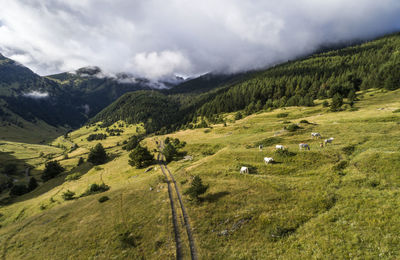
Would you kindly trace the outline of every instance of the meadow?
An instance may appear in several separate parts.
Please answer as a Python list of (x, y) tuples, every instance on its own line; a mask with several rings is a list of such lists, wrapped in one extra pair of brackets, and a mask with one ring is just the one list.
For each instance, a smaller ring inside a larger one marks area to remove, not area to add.
[[(193, 175), (199, 175), (210, 187), (197, 203), (184, 196), (184, 202), (189, 215), (200, 259), (287, 259), (398, 258), (400, 250), (398, 207), (399, 207), (400, 167), (399, 131), (400, 113), (394, 113), (400, 106), (399, 91), (371, 90), (360, 92), (354, 109), (347, 108), (340, 112), (331, 112), (322, 105), (322, 100), (317, 100), (315, 107), (292, 107), (260, 112), (235, 121), (233, 114), (225, 114), (227, 125), (220, 124), (207, 128), (179, 131), (165, 136), (150, 136), (141, 142), (152, 150), (156, 148), (155, 140), (161, 140), (168, 136), (188, 142), (183, 151), (194, 159), (173, 161), (168, 166), (182, 191), (188, 188)], [(140, 125), (123, 125), (123, 134), (98, 141), (86, 141), (88, 135), (106, 131), (97, 125), (83, 128), (49, 142), (47, 153), (56, 153), (55, 157), (66, 169), (65, 173), (43, 184), (32, 192), (16, 198), (12, 204), (0, 206), (0, 252), (4, 259), (127, 259), (175, 259), (175, 247), (167, 190), (159, 166), (153, 165), (151, 170), (135, 169), (128, 164), (128, 152), (122, 150), (123, 141), (143, 130)], [(87, 158), (88, 150), (100, 141), (112, 157), (106, 164), (94, 167), (88, 163), (77, 166), (79, 157)], [(88, 189), (89, 185), (103, 182), (111, 187), (108, 191), (67, 201), (61, 195), (68, 190), (75, 192), (77, 197)], [(28, 160), (35, 166), (37, 177), (43, 167), (43, 162), (23, 153), (21, 148), (13, 157)], [(281, 155), (275, 151), (275, 144), (285, 145), (290, 153)], [(301, 141), (310, 144), (311, 151), (300, 151), (298, 145)], [(320, 148), (320, 142), (329, 137), (334, 137), (333, 143)], [(275, 163), (266, 165), (263, 161), (263, 157), (274, 157)], [(248, 166), (250, 174), (239, 174), (240, 166)], [(284, 129), (296, 123), (300, 128), (292, 132)], [(311, 132), (320, 132), (323, 139), (312, 139)], [(37, 154), (43, 146), (29, 145)], [(101, 203), (97, 200), (104, 195), (110, 200)], [(74, 143), (79, 147), (69, 152)], [(263, 150), (259, 151), (258, 144), (264, 144)], [(119, 128), (120, 121), (113, 127)]]

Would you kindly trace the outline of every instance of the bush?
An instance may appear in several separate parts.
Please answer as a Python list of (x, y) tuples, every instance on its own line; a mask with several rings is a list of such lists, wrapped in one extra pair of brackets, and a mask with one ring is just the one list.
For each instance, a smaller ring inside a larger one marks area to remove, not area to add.
[(31, 177), (28, 184), (28, 190), (31, 191), (32, 191), (38, 187), (38, 185), (37, 180), (33, 177)]
[(101, 203), (102, 203), (109, 200), (109, 197), (107, 196), (103, 196), (101, 197), (97, 200)]
[(243, 115), (239, 112), (237, 112), (234, 117), (235, 120), (239, 120), (243, 118)]
[(75, 199), (74, 196), (75, 196), (75, 192), (73, 192), (69, 190), (68, 190), (62, 194), (62, 198), (67, 201), (67, 200), (71, 200)]
[(72, 174), (68, 174), (70, 175), (66, 176), (65, 180), (68, 181), (77, 180), (81, 177), (81, 173), (74, 173)]
[(287, 149), (278, 149), (274, 151), (276, 152), (275, 153), (280, 156), (283, 157), (289, 157), (294, 156), (297, 154), (293, 152), (291, 152)]
[(153, 156), (148, 149), (139, 145), (137, 147), (133, 149), (131, 153), (129, 155), (130, 160), (128, 161), (129, 165), (134, 166), (137, 168), (141, 168), (146, 167), (152, 164), (154, 159)]
[(190, 186), (185, 192), (185, 194), (190, 196), (192, 199), (199, 200), (199, 196), (205, 193), (209, 187), (209, 185), (205, 185), (202, 183), (202, 179), (198, 176), (194, 176), (193, 181), (192, 181)]
[(275, 116), (278, 118), (284, 118), (288, 116), (290, 114), (286, 113), (280, 113)]
[(123, 147), (124, 150), (130, 151), (137, 147), (142, 139), (142, 137), (138, 136), (134, 135), (136, 136), (132, 136), (127, 142), (126, 140), (126, 145), (124, 146)]
[(17, 165), (13, 163), (8, 163), (10, 164), (6, 164), (3, 170), (3, 173), (8, 175), (12, 175), (17, 173)]
[(299, 129), (301, 128), (296, 124), (292, 124), (290, 125), (289, 125), (286, 127), (283, 128), (287, 130), (290, 132), (294, 132), (298, 130)]
[(105, 163), (107, 160), (107, 155), (101, 143), (97, 143), (95, 147), (91, 149), (88, 157), (87, 161), (92, 163), (95, 165), (99, 165)]
[(29, 192), (28, 188), (24, 185), (15, 185), (11, 188), (10, 195), (15, 196), (19, 196), (25, 194)]
[(59, 174), (64, 171), (64, 169), (60, 164), (58, 161), (50, 161), (45, 164), (45, 169), (42, 175), (42, 179), (43, 181), (47, 181), (55, 177)]
[(94, 194), (101, 193), (109, 190), (110, 188), (109, 186), (103, 183), (99, 185), (100, 184), (93, 183), (95, 184), (91, 184), (87, 190), (81, 195), (81, 197), (88, 196)]
[(77, 166), (79, 166), (83, 164), (84, 162), (84, 158), (82, 157), (80, 157), (78, 161)]
[(325, 100), (324, 102), (323, 100), (322, 106), (325, 107), (329, 107), (329, 102)]
[(101, 134), (102, 133), (98, 134), (93, 134), (89, 135), (86, 139), (87, 139), (87, 141), (99, 140), (103, 140), (107, 138), (107, 135), (105, 134)]
[(400, 113), (400, 109), (397, 109), (392, 112), (394, 113)]
[(267, 138), (261, 141), (255, 143), (255, 147), (258, 147), (259, 145), (263, 145), (264, 147), (274, 145), (279, 143), (284, 139), (277, 137), (269, 137), (271, 138)]
[(300, 121), (300, 123), (305, 124), (310, 124), (310, 122), (306, 120), (305, 121), (304, 119)]

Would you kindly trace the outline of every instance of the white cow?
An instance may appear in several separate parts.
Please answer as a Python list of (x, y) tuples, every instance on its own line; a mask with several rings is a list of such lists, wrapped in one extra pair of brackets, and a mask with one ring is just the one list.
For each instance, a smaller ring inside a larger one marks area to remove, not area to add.
[(321, 138), (321, 134), (316, 132), (315, 133), (311, 133), (311, 135), (314, 139), (314, 137), (317, 138)]
[(249, 173), (249, 171), (248, 167), (246, 167), (242, 166), (240, 170), (240, 173)]
[(282, 145), (276, 145), (276, 149), (279, 150), (283, 150), (286, 148)]
[(308, 144), (304, 143), (300, 143), (299, 145), (299, 149), (302, 150), (302, 149), (306, 149), (310, 150), (310, 146)]
[(330, 139), (325, 139), (324, 142), (325, 145), (329, 143), (333, 143), (331, 142), (335, 139), (332, 137), (328, 138)]
[(264, 161), (266, 164), (274, 162), (274, 159), (269, 157), (264, 157)]

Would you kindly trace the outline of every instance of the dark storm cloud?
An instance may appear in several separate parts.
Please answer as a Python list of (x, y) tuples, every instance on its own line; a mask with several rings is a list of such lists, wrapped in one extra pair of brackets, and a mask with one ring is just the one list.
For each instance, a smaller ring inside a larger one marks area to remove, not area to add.
[(232, 72), (259, 68), (295, 57), (312, 51), (325, 42), (332, 43), (355, 39), (365, 39), (400, 29), (400, 0), (355, 0), (351, 1), (337, 0), (333, 1), (305, 0), (292, 1), (284, 0), (257, 1), (221, 0), (217, 1), (159, 0), (134, 1), (122, 0), (107, 1), (103, 0), (24, 0), (0, 0), (0, 52), (22, 63), (41, 74), (72, 70), (82, 66), (95, 65), (102, 67), (109, 74), (123, 71), (151, 78), (158, 78), (175, 73), (186, 75), (200, 74), (209, 71), (219, 71)]

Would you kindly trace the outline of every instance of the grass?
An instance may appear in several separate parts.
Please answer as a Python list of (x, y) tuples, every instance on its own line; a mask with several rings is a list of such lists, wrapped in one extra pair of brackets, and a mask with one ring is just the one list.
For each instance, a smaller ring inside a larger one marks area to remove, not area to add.
[[(181, 131), (167, 135), (188, 142), (183, 151), (194, 157), (192, 161), (174, 161), (169, 164), (181, 191), (189, 187), (192, 176), (199, 175), (210, 187), (200, 203), (191, 202), (185, 196), (185, 203), (192, 225), (200, 259), (261, 259), (358, 258), (362, 259), (381, 258), (399, 258), (400, 246), (398, 214), (400, 203), (400, 158), (398, 125), (400, 114), (391, 112), (400, 107), (399, 91), (384, 93), (378, 90), (362, 92), (363, 98), (355, 104), (358, 110), (332, 113), (320, 105), (323, 101), (316, 101), (317, 106), (308, 108), (291, 107), (249, 116), (226, 126), (217, 125), (209, 132), (199, 129)], [(60, 159), (67, 172), (30, 193), (17, 198), (14, 203), (0, 208), (0, 246), (6, 249), (6, 258), (70, 258), (83, 259), (138, 258), (167, 259), (174, 258), (174, 245), (168, 195), (158, 166), (148, 173), (128, 166), (128, 153), (116, 145), (137, 131), (135, 126), (125, 128), (122, 136), (109, 138), (101, 141), (109, 153), (115, 155), (109, 163), (93, 168), (88, 162), (76, 167), (79, 156), (86, 158), (88, 149), (98, 141), (87, 142), (85, 137), (95, 130), (94, 126), (89, 129), (83, 128), (71, 133), (68, 140), (79, 145), (78, 149), (68, 154), (70, 159)], [(85, 192), (90, 184), (103, 182), (111, 187), (105, 192), (65, 202), (61, 195), (68, 190), (78, 195)], [(295, 132), (283, 131), (282, 119), (276, 116), (281, 113), (288, 113), (288, 118), (293, 124), (308, 121)], [(323, 148), (319, 147), (320, 139), (311, 139), (310, 132), (319, 132), (324, 138), (335, 137), (333, 143)], [(155, 140), (163, 139), (167, 136), (152, 136), (143, 141), (151, 150), (155, 148)], [(274, 152), (276, 143), (286, 146), (290, 154)], [(299, 142), (309, 143), (312, 151), (299, 151)], [(239, 174), (239, 168), (245, 165), (252, 169), (251, 174)], [(277, 163), (265, 165), (262, 157), (273, 157)], [(103, 203), (97, 202), (105, 195), (110, 200)], [(61, 137), (53, 141), (54, 145), (64, 141)], [(254, 144), (264, 144), (263, 152)], [(77, 175), (65, 181), (65, 177), (72, 174)], [(16, 158), (24, 156), (22, 152), (15, 154)]]

